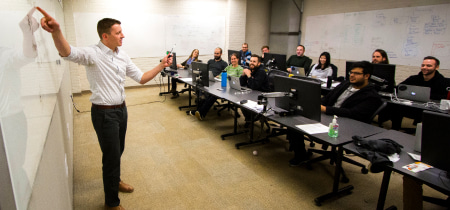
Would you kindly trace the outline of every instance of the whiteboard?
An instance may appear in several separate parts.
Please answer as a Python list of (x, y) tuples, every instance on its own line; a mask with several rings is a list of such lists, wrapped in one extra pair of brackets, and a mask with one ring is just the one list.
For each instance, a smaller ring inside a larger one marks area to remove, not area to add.
[(161, 57), (167, 51), (171, 50), (174, 45), (176, 46), (174, 50), (178, 56), (190, 55), (193, 49), (198, 49), (204, 52), (212, 52), (217, 47), (223, 47), (225, 43), (225, 16), (214, 16), (162, 15), (156, 15), (145, 13), (134, 13), (133, 15), (127, 14), (126, 15), (105, 13), (74, 13), (75, 28), (76, 34), (77, 46), (88, 46), (98, 43), (100, 39), (96, 30), (97, 22), (103, 18), (108, 17), (120, 20), (122, 29), (125, 37), (121, 49), (125, 50), (129, 56), (133, 58), (144, 57)]
[(450, 69), (450, 63), (445, 61), (450, 57), (450, 31), (447, 30), (448, 21), (450, 20), (450, 4), (403, 8), (346, 13), (328, 15), (312, 16), (307, 17), (305, 36), (305, 46), (309, 55), (318, 56), (324, 51), (328, 51), (333, 59), (354, 60), (370, 60), (374, 50), (380, 48), (385, 50), (388, 54), (390, 63), (411, 66), (417, 66), (421, 65), (423, 57), (431, 55), (437, 57), (441, 62), (440, 69)]

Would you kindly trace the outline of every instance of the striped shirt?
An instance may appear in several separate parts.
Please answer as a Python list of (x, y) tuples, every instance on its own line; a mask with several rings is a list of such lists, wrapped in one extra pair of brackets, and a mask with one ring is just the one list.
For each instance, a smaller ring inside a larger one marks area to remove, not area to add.
[(71, 52), (69, 56), (64, 58), (65, 59), (85, 66), (86, 70), (87, 78), (89, 82), (92, 95), (90, 99), (91, 102), (98, 105), (115, 105), (122, 104), (125, 99), (125, 93), (124, 89), (126, 75), (139, 83), (143, 75), (142, 71), (133, 63), (128, 55), (124, 51), (119, 49), (118, 48), (116, 53), (106, 46), (101, 41), (96, 45), (85, 47), (75, 47), (71, 46)]

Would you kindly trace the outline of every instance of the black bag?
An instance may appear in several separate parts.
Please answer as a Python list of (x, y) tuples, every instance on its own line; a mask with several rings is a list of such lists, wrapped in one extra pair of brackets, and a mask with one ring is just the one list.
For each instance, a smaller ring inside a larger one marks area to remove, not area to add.
[(372, 163), (369, 169), (372, 173), (378, 173), (383, 171), (385, 166), (391, 166), (394, 164), (389, 160), (388, 156), (396, 153), (400, 153), (403, 146), (394, 141), (390, 139), (384, 139), (368, 140), (362, 137), (358, 136), (353, 136), (354, 143), (357, 147), (358, 152), (364, 157)]

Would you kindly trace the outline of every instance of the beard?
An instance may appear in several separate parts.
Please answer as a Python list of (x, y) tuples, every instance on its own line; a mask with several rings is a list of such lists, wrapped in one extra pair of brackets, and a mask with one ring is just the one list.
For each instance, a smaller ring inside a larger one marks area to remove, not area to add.
[(216, 60), (220, 60), (221, 57), (219, 56), (214, 56), (215, 61)]
[(349, 82), (354, 86), (359, 87), (363, 85), (364, 85), (365, 81), (363, 80), (361, 81)]

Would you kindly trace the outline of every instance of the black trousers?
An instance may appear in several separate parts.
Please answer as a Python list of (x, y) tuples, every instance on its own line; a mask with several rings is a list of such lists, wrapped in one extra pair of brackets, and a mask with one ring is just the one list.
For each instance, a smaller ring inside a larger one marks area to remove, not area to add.
[(303, 134), (295, 131), (295, 130), (288, 128), (287, 129), (287, 135), (286, 137), (290, 144), (290, 151), (294, 151), (295, 158), (305, 158), (307, 155), (305, 147), (305, 143), (304, 141), (305, 139)]
[(203, 118), (204, 117), (205, 117), (218, 98), (211, 94), (206, 97), (206, 98), (199, 106), (198, 110)]
[(103, 181), (105, 197), (105, 204), (111, 207), (119, 206), (120, 200), (118, 196), (120, 177), (120, 172), (121, 156), (124, 150), (125, 142), (125, 138), (127, 127), (127, 121), (128, 115), (126, 106), (121, 108), (103, 109), (92, 107), (91, 110), (91, 119), (98, 138), (99, 143), (102, 153), (102, 161)]

